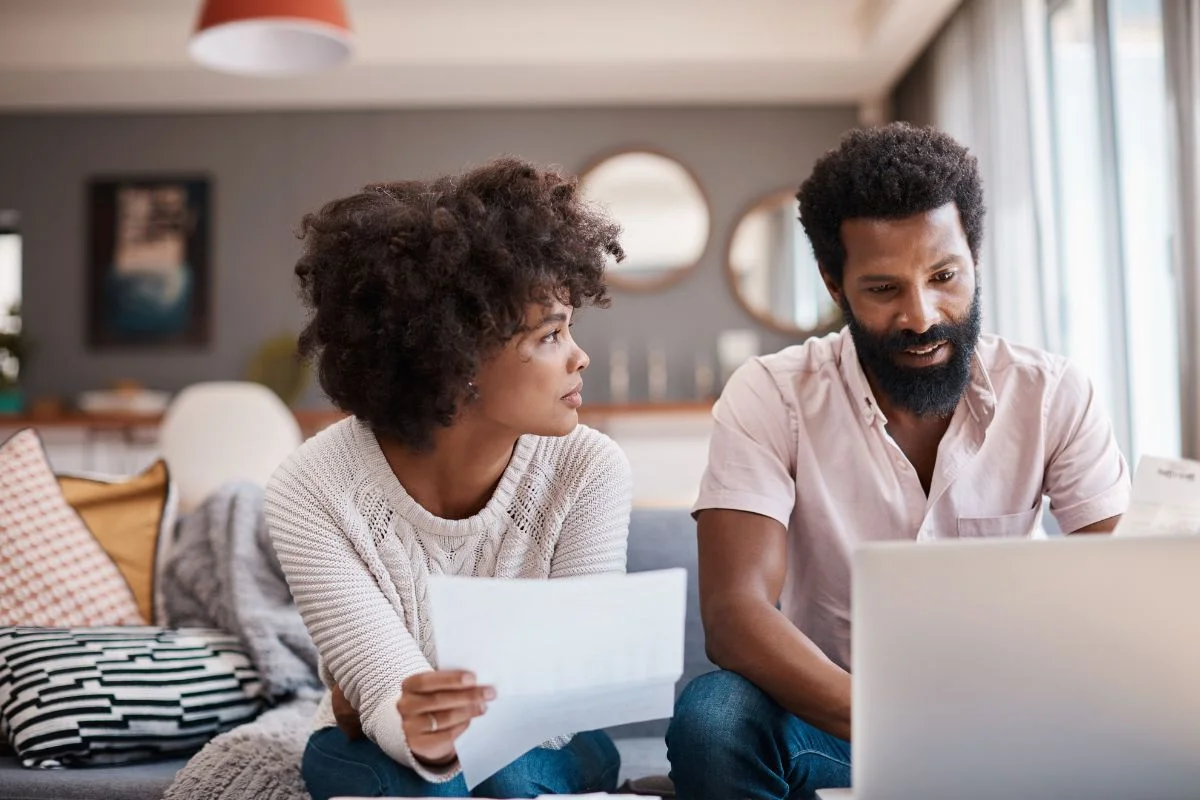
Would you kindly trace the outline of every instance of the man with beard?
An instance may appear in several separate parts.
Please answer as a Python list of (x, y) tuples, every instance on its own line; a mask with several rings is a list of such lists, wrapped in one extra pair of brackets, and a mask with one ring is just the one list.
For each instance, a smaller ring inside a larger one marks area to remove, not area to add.
[(849, 786), (851, 756), (850, 557), (855, 545), (865, 541), (1028, 536), (1037, 524), (1044, 494), (1063, 531), (1110, 532), (1129, 501), (1129, 472), (1088, 379), (1063, 358), (980, 333), (979, 257), (985, 213), (976, 159), (944, 133), (897, 124), (853, 132), (819, 161), (799, 192), (801, 218), (829, 292), (842, 309), (848, 326), (840, 332), (750, 361), (734, 374), (716, 406), (709, 461), (697, 504), (701, 606), (709, 656), (720, 669), (696, 680), (681, 694), (667, 739), (675, 787), (681, 799), (812, 797), (818, 789)]

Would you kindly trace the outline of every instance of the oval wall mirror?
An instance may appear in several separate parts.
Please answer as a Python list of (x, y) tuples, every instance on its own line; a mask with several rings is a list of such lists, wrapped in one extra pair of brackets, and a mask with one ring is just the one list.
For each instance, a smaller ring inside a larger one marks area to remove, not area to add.
[(811, 246), (798, 219), (798, 204), (792, 191), (781, 190), (759, 200), (741, 216), (731, 237), (726, 264), (726, 271), (735, 297), (745, 310), (765, 326), (782, 333), (804, 335), (820, 335), (842, 327), (842, 313), (830, 296), (821, 278)]
[(710, 228), (710, 217), (708, 203), (695, 177), (675, 159), (654, 152), (638, 150), (621, 152), (598, 161), (581, 174), (581, 187), (585, 197), (603, 207), (622, 228), (620, 240), (626, 255), (624, 260), (611, 266), (608, 275), (609, 284), (620, 289), (645, 291), (661, 289), (682, 279), (697, 265), (707, 246)]

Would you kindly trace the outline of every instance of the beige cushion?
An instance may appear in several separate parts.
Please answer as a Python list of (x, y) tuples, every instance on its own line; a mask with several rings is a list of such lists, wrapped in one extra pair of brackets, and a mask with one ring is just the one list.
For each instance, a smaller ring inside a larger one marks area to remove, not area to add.
[(58, 475), (58, 482), (66, 500), (79, 514), (93, 535), (113, 560), (132, 590), (140, 614), (148, 622), (163, 624), (156, 611), (158, 565), (162, 560), (174, 516), (170, 479), (165, 461), (160, 459), (138, 475), (127, 478), (110, 480), (72, 475)]

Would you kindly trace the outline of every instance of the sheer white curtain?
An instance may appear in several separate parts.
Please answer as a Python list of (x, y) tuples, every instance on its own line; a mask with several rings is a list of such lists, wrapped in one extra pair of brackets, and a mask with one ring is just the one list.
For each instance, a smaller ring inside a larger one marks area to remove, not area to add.
[(1170, 117), (1173, 135), (1175, 187), (1174, 263), (1179, 286), (1181, 422), (1184, 456), (1200, 459), (1200, 0), (1164, 0), (1163, 6)]
[(969, 145), (979, 158), (990, 212), (982, 261), (987, 328), (1010, 338), (1071, 356), (1086, 369), (1111, 417), (1123, 450), (1134, 461), (1140, 454), (1200, 456), (1200, 0), (1144, 0), (967, 0), (897, 88), (892, 101), (898, 118), (941, 127)]
[(1031, 79), (1027, 40), (1031, 32), (1023, 2), (1010, 0), (969, 0), (956, 13), (898, 89), (893, 101), (898, 118), (942, 128), (972, 150), (979, 160), (988, 211), (984, 246), (981, 256), (985, 328), (1020, 343), (1058, 350), (1054, 316), (1058, 294), (1054, 270), (1041, 268), (1054, 248), (1045, 216), (1050, 212), (1047, 182), (1037, 178), (1040, 161), (1049, 157), (1039, 149), (1034, 127), (1045, 122), (1034, 117), (1030, 91), (1040, 85)]

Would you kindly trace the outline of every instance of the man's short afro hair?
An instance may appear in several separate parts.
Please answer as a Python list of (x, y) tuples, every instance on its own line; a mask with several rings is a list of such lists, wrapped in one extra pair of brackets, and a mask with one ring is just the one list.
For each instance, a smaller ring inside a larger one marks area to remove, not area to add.
[(322, 388), (336, 406), (366, 422), (377, 435), (386, 435), (418, 451), (431, 447), (436, 428), (448, 426), (472, 395), (469, 385), (483, 361), (523, 328), (528, 304), (560, 301), (573, 307), (608, 304), (604, 273), (609, 260), (622, 258), (617, 225), (582, 200), (577, 180), (515, 158), (501, 158), (461, 175), (420, 181), (374, 184), (305, 216), (299, 229), (304, 251), (295, 268), (300, 294), (311, 315), (300, 336), (300, 353), (315, 362)]
[(973, 258), (978, 263), (985, 217), (982, 187), (976, 158), (950, 136), (931, 127), (920, 128), (901, 122), (878, 127), (856, 129), (846, 134), (838, 147), (818, 159), (811, 175), (799, 188), (800, 219), (812, 245), (817, 262), (840, 285), (846, 254), (841, 238), (841, 223), (852, 218), (899, 219), (927, 212), (951, 202), (956, 204)]

